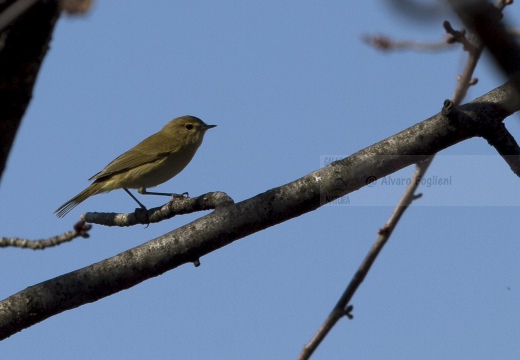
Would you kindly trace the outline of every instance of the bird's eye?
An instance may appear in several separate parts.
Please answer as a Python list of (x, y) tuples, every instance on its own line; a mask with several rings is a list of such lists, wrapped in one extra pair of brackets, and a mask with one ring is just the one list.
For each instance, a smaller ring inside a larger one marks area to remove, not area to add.
[(187, 130), (192, 130), (193, 129), (193, 125), (191, 124), (186, 124), (185, 127)]

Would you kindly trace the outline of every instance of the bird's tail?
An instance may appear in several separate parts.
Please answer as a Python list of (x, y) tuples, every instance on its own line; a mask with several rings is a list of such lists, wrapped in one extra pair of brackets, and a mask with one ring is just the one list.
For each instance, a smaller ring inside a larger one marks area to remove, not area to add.
[(83, 191), (62, 205), (54, 212), (59, 218), (63, 217), (75, 207), (88, 198), (99, 193), (103, 192), (102, 188), (102, 184), (94, 182), (88, 187)]

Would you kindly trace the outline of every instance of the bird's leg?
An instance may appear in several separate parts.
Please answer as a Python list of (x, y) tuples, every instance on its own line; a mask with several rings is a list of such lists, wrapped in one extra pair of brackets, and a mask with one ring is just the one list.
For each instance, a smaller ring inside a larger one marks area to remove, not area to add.
[[(146, 224), (146, 228), (149, 226), (150, 222), (147, 208), (140, 202), (137, 199), (127, 188), (123, 187), (124, 190), (138, 203), (140, 207), (143, 212), (142, 214), (144, 214), (144, 221), (143, 219), (139, 220), (142, 221), (143, 224)], [(135, 213), (137, 218), (139, 218), (141, 217), (137, 215), (138, 210), (136, 207)]]
[(137, 202), (142, 210), (147, 211), (147, 208), (132, 194), (127, 188), (123, 187), (124, 190)]
[(170, 196), (174, 198), (178, 198), (189, 197), (188, 191), (181, 194), (171, 193), (165, 193), (153, 192), (149, 192), (143, 187), (139, 187), (137, 192), (143, 195), (151, 195), (166, 196)]

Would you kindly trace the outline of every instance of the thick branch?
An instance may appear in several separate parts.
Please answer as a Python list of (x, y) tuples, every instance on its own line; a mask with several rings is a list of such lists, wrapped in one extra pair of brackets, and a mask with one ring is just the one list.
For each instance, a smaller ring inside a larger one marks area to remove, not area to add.
[[(59, 15), (58, 1), (39, 1), (22, 15), (16, 13), (16, 18), (6, 17), (7, 21), (11, 21), (8, 27), (0, 32), (0, 110), (0, 160), (0, 180), (5, 167), (8, 156), (22, 118), (30, 101), (37, 74), (42, 63), (44, 56), (48, 50), (52, 32)], [(15, 1), (9, 1), (0, 5), (0, 11), (4, 11)]]
[(237, 204), (221, 207), (204, 217), (142, 245), (95, 264), (30, 287), (0, 302), (0, 340), (54, 315), (100, 299), (132, 286), (189, 262), (198, 263), (200, 257), (246, 236), (314, 210), (335, 198), (352, 192), (366, 185), (368, 179), (381, 178), (407, 166), (414, 164), (448, 147), (477, 135), (482, 126), (503, 121), (507, 116), (520, 109), (520, 102), (511, 85), (506, 84), (450, 113), (450, 117), (440, 113), (387, 139), (285, 185), (270, 190)]

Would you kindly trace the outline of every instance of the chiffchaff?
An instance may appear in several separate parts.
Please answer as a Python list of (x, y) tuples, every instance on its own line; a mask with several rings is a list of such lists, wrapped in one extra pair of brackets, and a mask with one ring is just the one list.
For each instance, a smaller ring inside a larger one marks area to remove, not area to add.
[(182, 116), (171, 121), (158, 132), (150, 136), (111, 162), (100, 172), (89, 179), (94, 182), (83, 191), (57, 209), (54, 213), (59, 217), (63, 217), (76, 206), (91, 196), (113, 190), (122, 188), (144, 209), (146, 208), (129, 192), (127, 188), (136, 188), (140, 194), (172, 195), (168, 194), (147, 192), (146, 188), (153, 187), (165, 182), (173, 177), (183, 170), (192, 159), (203, 140), (205, 131), (217, 125), (208, 125), (198, 118), (191, 116)]

